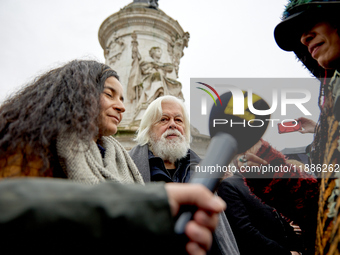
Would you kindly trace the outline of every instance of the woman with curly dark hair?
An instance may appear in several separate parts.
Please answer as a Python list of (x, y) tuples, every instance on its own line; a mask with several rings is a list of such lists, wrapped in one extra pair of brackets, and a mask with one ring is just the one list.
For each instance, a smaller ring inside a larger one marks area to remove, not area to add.
[(123, 147), (111, 136), (117, 132), (117, 126), (122, 119), (122, 114), (125, 110), (123, 103), (123, 89), (116, 72), (106, 65), (93, 61), (84, 61), (74, 60), (63, 66), (50, 71), (38, 77), (12, 97), (6, 100), (0, 108), (0, 177), (34, 176), (39, 177), (58, 177), (71, 179), (85, 183), (93, 184), (105, 179), (114, 180), (123, 183), (144, 183), (136, 167)]
[[(82, 61), (74, 60), (63, 66), (50, 71), (38, 78), (0, 106), (0, 178), (21, 176), (46, 177), (61, 177), (79, 182), (81, 184), (43, 178), (23, 178), (14, 180), (0, 181), (0, 208), (2, 208), (0, 216), (0, 238), (5, 241), (1, 251), (6, 254), (23, 253), (31, 250), (38, 254), (55, 254), (80, 252), (85, 253), (106, 253), (110, 250), (119, 254), (158, 254), (162, 248), (162, 254), (180, 254), (186, 249), (190, 255), (205, 252), (211, 247), (212, 239), (211, 230), (216, 227), (219, 212), (225, 207), (224, 202), (218, 199), (207, 189), (193, 185), (156, 184), (147, 186), (137, 185), (122, 185), (117, 183), (144, 183), (142, 178), (131, 158), (122, 146), (111, 136), (117, 132), (117, 126), (122, 119), (122, 114), (125, 110), (123, 102), (123, 88), (116, 73), (109, 66), (93, 61)], [(174, 231), (174, 221), (173, 216), (177, 216), (181, 204), (195, 204), (199, 208), (197, 220), (191, 221), (186, 228), (187, 239), (180, 240)], [(55, 241), (62, 236), (68, 243), (67, 247)], [(165, 251), (165, 242), (177, 243)], [(154, 245), (145, 245), (145, 240), (156, 240)], [(90, 186), (85, 184), (99, 184)]]

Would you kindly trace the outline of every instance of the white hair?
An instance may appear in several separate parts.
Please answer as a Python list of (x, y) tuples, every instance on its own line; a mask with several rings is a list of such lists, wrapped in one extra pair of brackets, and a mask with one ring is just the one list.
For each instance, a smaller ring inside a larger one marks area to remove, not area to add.
[(173, 102), (177, 104), (181, 107), (183, 114), (183, 121), (185, 126), (184, 131), (184, 137), (189, 144), (190, 138), (190, 125), (188, 113), (183, 102), (179, 99), (173, 96), (168, 95), (162, 96), (154, 100), (148, 107), (145, 112), (143, 116), (139, 127), (137, 131), (137, 135), (134, 141), (137, 141), (138, 145), (142, 146), (150, 142), (150, 131), (152, 127), (155, 123), (159, 121), (163, 114), (162, 109), (162, 102)]

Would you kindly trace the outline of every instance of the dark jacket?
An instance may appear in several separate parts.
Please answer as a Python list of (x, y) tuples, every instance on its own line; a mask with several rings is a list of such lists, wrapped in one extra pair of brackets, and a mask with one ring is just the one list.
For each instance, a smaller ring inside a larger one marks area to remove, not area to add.
[(260, 254), (291, 255), (290, 251), (297, 251), (295, 236), (293, 229), (279, 214), (275, 209), (265, 204), (251, 192), (249, 188), (246, 184), (241, 174), (235, 173), (234, 175), (222, 181), (218, 189), (218, 194), (227, 204), (227, 208), (225, 212), (228, 218), (236, 239), (241, 255)]
[[(143, 177), (143, 178), (146, 183), (152, 181), (179, 182), (188, 183), (194, 167), (199, 163), (200, 159), (198, 155), (193, 151), (189, 149), (187, 156), (175, 164), (177, 165), (176, 171), (172, 178), (165, 168), (164, 163), (162, 159), (153, 155), (149, 150), (148, 145), (141, 146), (137, 145), (129, 153), (134, 161)], [(212, 248), (209, 254), (212, 255), (239, 255), (239, 251), (233, 234), (230, 227), (228, 220), (222, 212), (219, 216), (219, 223), (213, 235), (214, 238)]]
[(172, 182), (176, 182), (185, 183), (189, 181), (191, 173), (190, 174), (190, 169), (197, 165), (200, 161), (200, 157), (193, 151), (189, 149), (186, 157), (177, 162), (176, 163), (176, 169), (175, 173), (172, 178), (167, 170), (164, 165), (164, 161), (160, 158), (154, 156), (152, 152), (148, 150), (148, 145), (141, 146), (137, 145), (129, 153), (143, 177), (144, 182), (157, 181)]
[(66, 180), (43, 178), (14, 178), (10, 180), (4, 180), (0, 182), (0, 226), (1, 254), (25, 254), (29, 253), (40, 254), (161, 254), (181, 254), (185, 249), (184, 244), (174, 232), (174, 222), (169, 206), (167, 194), (162, 184), (136, 185), (123, 185), (109, 181), (96, 185), (91, 186)]

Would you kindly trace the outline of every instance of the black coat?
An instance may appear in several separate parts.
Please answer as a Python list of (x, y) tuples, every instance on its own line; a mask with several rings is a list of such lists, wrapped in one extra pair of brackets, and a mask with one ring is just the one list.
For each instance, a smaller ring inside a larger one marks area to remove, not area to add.
[(222, 181), (218, 189), (218, 194), (227, 204), (227, 208), (225, 212), (230, 224), (236, 239), (241, 255), (256, 254), (264, 254), (277, 255), (284, 254), (291, 255), (290, 251), (296, 251), (297, 237), (289, 223), (283, 219), (275, 209), (265, 204), (251, 192), (249, 188), (245, 183), (241, 174), (237, 173), (232, 176)]
[(109, 181), (94, 185), (81, 184), (66, 180), (47, 178), (14, 178), (0, 181), (0, 226), (1, 254), (83, 254), (170, 254), (184, 254), (186, 241), (174, 233), (174, 223), (169, 206), (168, 197), (163, 184), (144, 185), (124, 185)]

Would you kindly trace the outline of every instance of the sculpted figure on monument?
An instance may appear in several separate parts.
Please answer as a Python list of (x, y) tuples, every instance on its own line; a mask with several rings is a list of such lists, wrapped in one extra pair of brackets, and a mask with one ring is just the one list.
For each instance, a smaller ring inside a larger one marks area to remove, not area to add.
[(152, 47), (149, 51), (149, 57), (142, 57), (138, 49), (138, 44), (136, 31), (131, 34), (132, 39), (131, 44), (131, 58), (132, 56), (131, 70), (129, 76), (127, 87), (127, 97), (131, 103), (135, 101), (135, 114), (138, 114), (142, 109), (147, 107), (154, 99), (164, 95), (172, 95), (183, 100), (182, 87), (181, 83), (174, 79), (167, 77), (174, 69), (174, 64), (170, 63), (164, 63), (161, 61), (162, 53), (162, 49), (159, 47)]
[(174, 65), (170, 63), (162, 63), (160, 60), (162, 55), (162, 51), (160, 47), (152, 47), (149, 52), (151, 59), (149, 60), (143, 61), (140, 63), (140, 67), (142, 78), (142, 89), (141, 94), (139, 100), (139, 105), (146, 103), (148, 104), (158, 97), (164, 95), (172, 95), (177, 97), (183, 99), (183, 95), (181, 90), (182, 86), (181, 83), (173, 79), (168, 78), (167, 74), (172, 72), (174, 68)]
[(150, 0), (150, 2), (149, 3), (151, 8), (153, 8), (157, 9), (158, 5), (158, 0)]
[(149, 3), (149, 0), (135, 0), (132, 2), (137, 3)]
[(178, 78), (178, 72), (179, 68), (180, 60), (183, 56), (184, 55), (183, 51), (184, 47), (188, 47), (188, 43), (190, 35), (187, 31), (183, 36), (184, 37), (180, 37), (178, 34), (176, 38), (174, 37), (172, 37), (172, 42), (170, 43), (168, 43), (168, 50), (169, 54), (172, 58), (172, 62), (173, 62), (175, 69), (176, 75)]
[(110, 65), (116, 64), (115, 63), (116, 61), (120, 59), (122, 53), (126, 47), (126, 45), (122, 37), (114, 37), (109, 43), (107, 47), (106, 48), (105, 56), (107, 60), (107, 64)]
[(131, 66), (132, 64), (132, 66), (129, 77), (127, 88), (127, 97), (131, 102), (134, 100), (139, 98), (141, 93), (141, 87), (142, 89), (141, 82), (141, 77), (140, 64), (141, 56), (138, 49), (138, 45), (137, 36), (136, 32), (132, 32), (131, 36), (133, 40), (131, 41), (132, 55), (131, 55), (133, 60)]
[(135, 0), (132, 2), (137, 3), (147, 3), (149, 4), (151, 8), (153, 8), (157, 9), (158, 5), (158, 0)]

